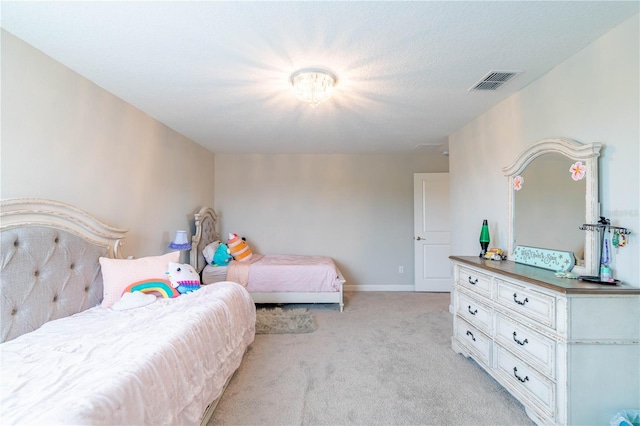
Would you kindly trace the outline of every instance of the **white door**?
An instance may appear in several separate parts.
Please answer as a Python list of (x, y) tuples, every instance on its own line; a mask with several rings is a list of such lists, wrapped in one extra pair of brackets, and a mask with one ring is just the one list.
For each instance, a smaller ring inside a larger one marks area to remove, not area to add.
[(415, 263), (415, 291), (436, 292), (450, 292), (452, 288), (452, 267), (449, 259), (450, 251), (449, 190), (449, 173), (414, 173), (414, 241)]

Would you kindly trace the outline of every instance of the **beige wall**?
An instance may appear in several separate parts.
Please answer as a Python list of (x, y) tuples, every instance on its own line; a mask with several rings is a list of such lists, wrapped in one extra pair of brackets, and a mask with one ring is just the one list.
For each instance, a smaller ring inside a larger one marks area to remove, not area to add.
[[(449, 159), (441, 155), (244, 155), (218, 154), (216, 159), (216, 187), (215, 208), (222, 216), (223, 235), (233, 232), (245, 237), (254, 251), (267, 254), (286, 253), (296, 254), (327, 255), (335, 259), (350, 286), (356, 286), (360, 289), (382, 289), (413, 290), (414, 277), (413, 230), (413, 172), (447, 172)], [(400, 265), (404, 266), (404, 274), (397, 273)]]
[(507, 181), (501, 171), (502, 167), (510, 165), (524, 148), (538, 140), (551, 137), (568, 137), (584, 143), (599, 142), (604, 144), (600, 161), (600, 190), (601, 212), (612, 220), (612, 224), (629, 228), (632, 232), (629, 246), (622, 249), (614, 257), (613, 269), (615, 277), (640, 288), (640, 239), (636, 238), (640, 231), (640, 152), (639, 19), (636, 15), (519, 92), (515, 94), (450, 136), (450, 163), (452, 222), (454, 226), (452, 237), (452, 253), (472, 256), (478, 252), (478, 237), (482, 219), (487, 218), (490, 226), (492, 245), (505, 247), (507, 243)]
[(123, 252), (138, 257), (163, 253), (176, 229), (187, 229), (191, 215), (199, 205), (212, 203), (214, 196), (214, 155), (201, 147), (3, 30), (2, 35), (2, 81), (1, 177), (0, 188), (2, 198), (40, 197), (66, 202), (85, 210), (110, 225), (130, 229)]
[[(236, 232), (247, 237), (257, 251), (332, 255), (353, 286), (393, 286), (404, 289), (413, 285), (412, 176), (413, 172), (442, 172), (451, 169), (452, 254), (477, 255), (479, 229), (483, 218), (489, 219), (493, 246), (507, 245), (507, 183), (501, 171), (529, 144), (546, 137), (568, 137), (583, 142), (599, 141), (605, 144), (601, 161), (601, 209), (616, 225), (629, 227), (636, 236), (640, 232), (639, 171), (640, 156), (638, 15), (450, 136), (450, 166), (445, 157), (404, 155), (214, 155), (9, 34), (2, 31), (2, 108), (0, 197), (45, 197), (67, 202), (89, 211), (109, 224), (131, 229), (125, 253), (137, 256), (162, 253), (175, 229), (187, 227), (190, 215), (200, 206), (213, 204), (223, 214), (223, 232)], [(639, 240), (631, 235), (630, 244), (616, 255), (613, 268), (616, 277), (640, 287)], [(399, 264), (405, 266), (405, 274), (397, 274)]]

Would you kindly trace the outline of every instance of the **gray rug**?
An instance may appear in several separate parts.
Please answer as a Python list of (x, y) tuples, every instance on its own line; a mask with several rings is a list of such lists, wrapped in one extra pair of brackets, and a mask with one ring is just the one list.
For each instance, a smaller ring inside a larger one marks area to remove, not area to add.
[(311, 313), (305, 309), (284, 309), (278, 307), (274, 308), (261, 308), (256, 311), (256, 334), (284, 334), (309, 333), (315, 331), (317, 327), (316, 323)]

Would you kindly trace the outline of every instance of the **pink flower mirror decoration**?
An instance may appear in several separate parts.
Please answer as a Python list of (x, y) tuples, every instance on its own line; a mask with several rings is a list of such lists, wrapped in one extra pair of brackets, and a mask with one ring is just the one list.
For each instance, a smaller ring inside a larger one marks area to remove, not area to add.
[(522, 186), (524, 182), (524, 178), (521, 176), (519, 175), (515, 177), (513, 183), (514, 190), (518, 191), (522, 189)]
[(570, 167), (571, 176), (574, 181), (576, 181), (580, 180), (584, 178), (586, 174), (586, 166), (582, 164), (583, 163), (579, 161), (575, 163)]

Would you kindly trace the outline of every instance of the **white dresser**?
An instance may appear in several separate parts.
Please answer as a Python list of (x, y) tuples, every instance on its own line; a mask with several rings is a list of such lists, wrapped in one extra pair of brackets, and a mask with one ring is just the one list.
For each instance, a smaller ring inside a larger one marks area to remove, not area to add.
[(623, 409), (640, 409), (640, 289), (628, 286), (614, 286), (590, 284), (575, 280), (557, 278), (553, 272), (508, 261), (493, 261), (472, 257), (451, 256), (454, 266), (454, 290), (452, 294), (452, 306), (455, 311), (452, 341), (453, 350), (473, 359), (525, 406), (527, 414), (538, 424), (607, 425), (614, 414)]

